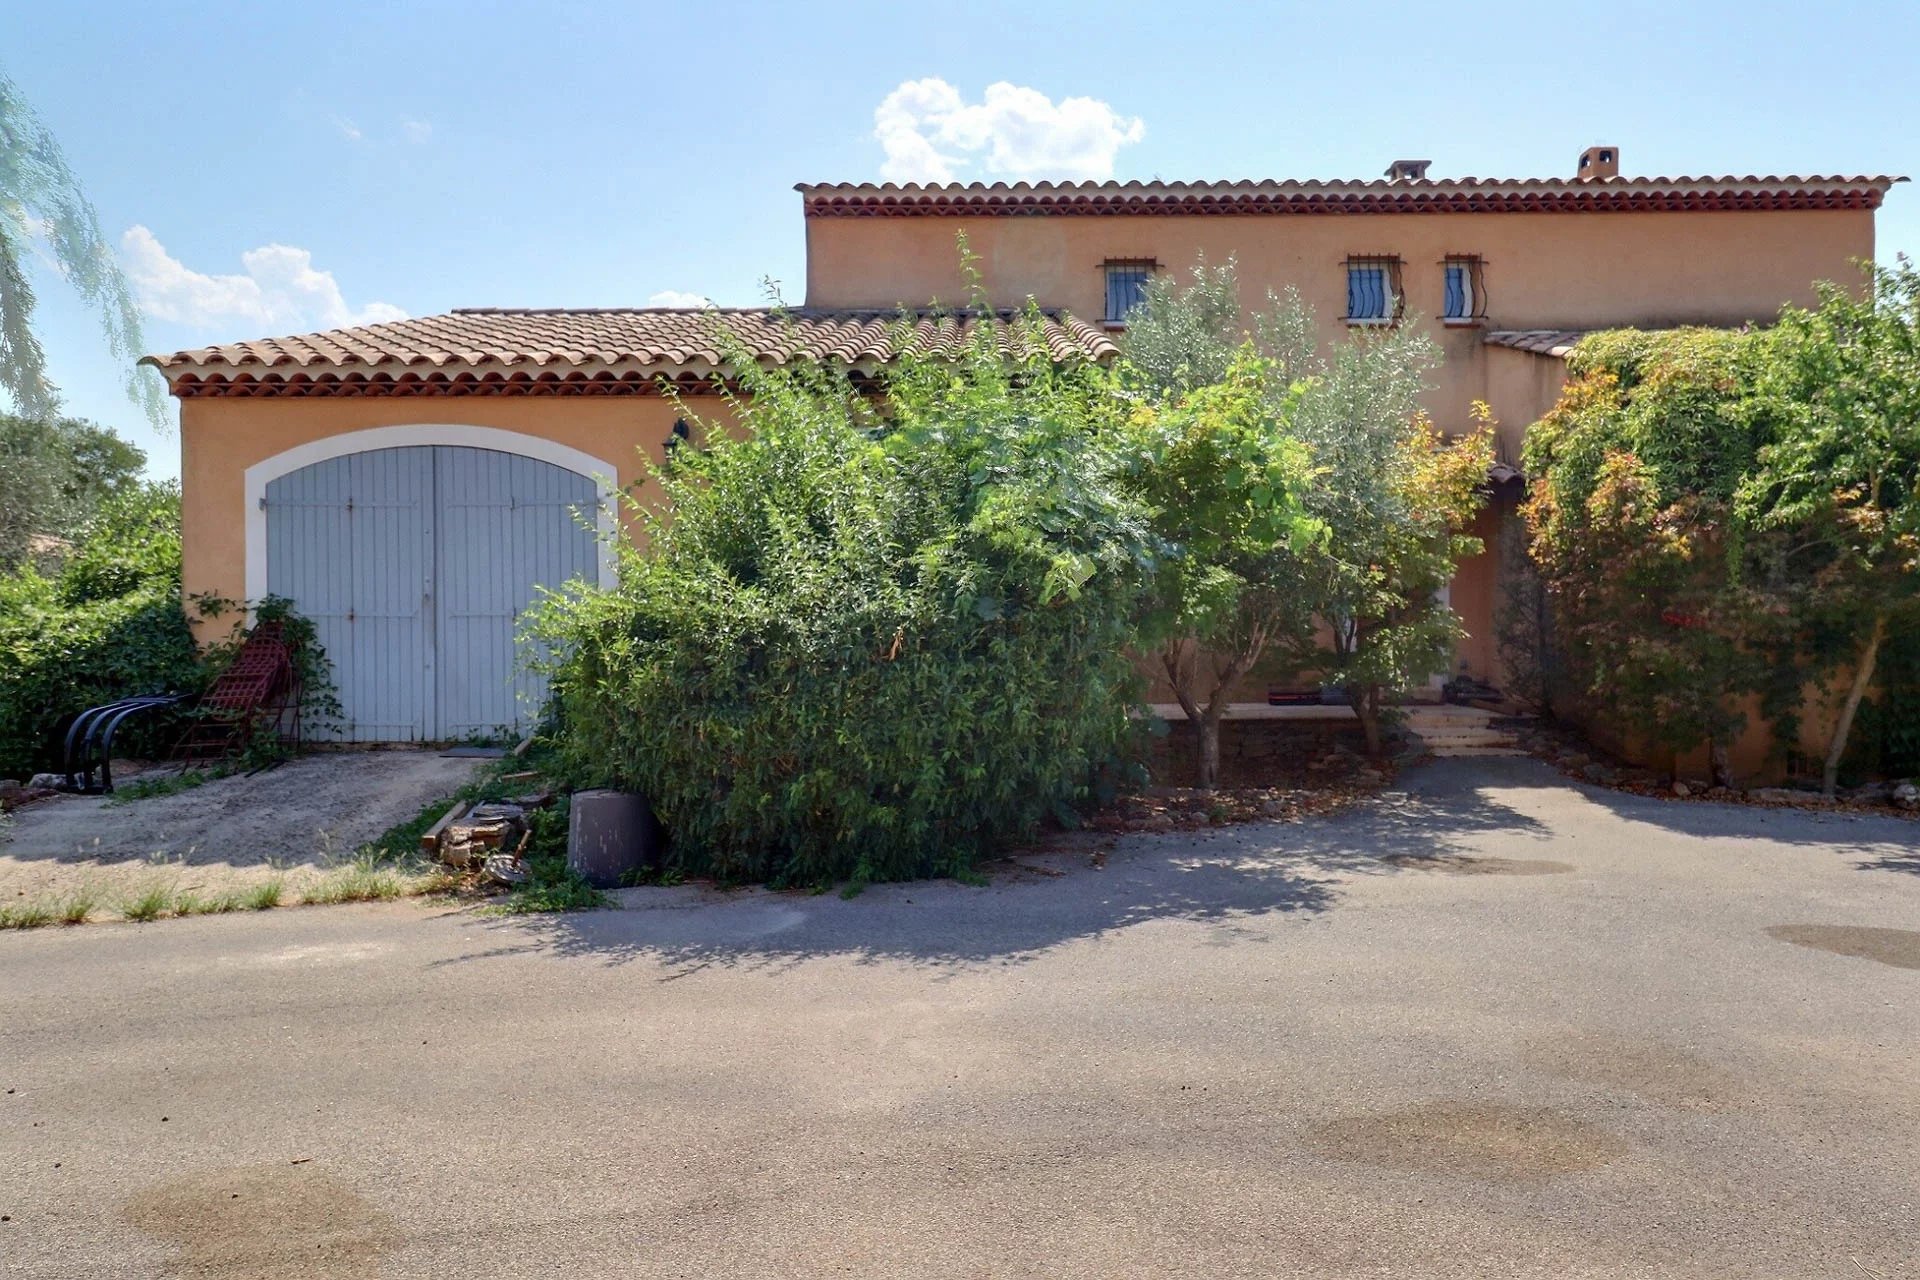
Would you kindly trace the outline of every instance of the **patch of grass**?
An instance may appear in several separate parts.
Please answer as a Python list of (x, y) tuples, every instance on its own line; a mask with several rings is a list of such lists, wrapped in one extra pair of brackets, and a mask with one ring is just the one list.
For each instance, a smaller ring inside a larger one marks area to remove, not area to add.
[(29, 929), (41, 927), (52, 923), (55, 918), (55, 910), (44, 901), (31, 901), (26, 903), (0, 908), (0, 929)]
[(524, 858), (528, 873), (527, 882), (514, 888), (504, 900), (488, 909), (492, 914), (518, 914), (564, 912), (597, 909), (611, 904), (608, 896), (589, 884), (566, 864), (564, 857), (549, 856)]
[(61, 923), (67, 925), (76, 925), (84, 923), (99, 904), (98, 895), (90, 886), (75, 891), (61, 902), (58, 909), (58, 915)]
[(318, 882), (302, 890), (300, 902), (307, 905), (330, 905), (348, 902), (382, 901), (443, 891), (456, 885), (457, 879), (414, 858), (401, 864), (389, 859), (379, 852), (364, 849), (350, 860), (333, 868)]
[(240, 897), (240, 906), (247, 910), (258, 911), (272, 909), (280, 904), (284, 890), (284, 877), (276, 876), (245, 891)]
[(245, 901), (240, 893), (228, 892), (222, 894), (206, 897), (190, 894), (178, 894), (173, 902), (172, 913), (176, 916), (229, 913), (242, 909)]
[(134, 898), (125, 900), (121, 905), (121, 913), (127, 920), (135, 922), (149, 922), (161, 918), (173, 904), (174, 896), (168, 887), (156, 884), (149, 887)]
[(189, 769), (181, 772), (144, 776), (116, 786), (107, 799), (107, 805), (117, 806), (147, 799), (183, 793), (227, 774), (229, 770), (221, 768), (211, 770)]
[(302, 891), (301, 902), (310, 905), (331, 905), (348, 902), (393, 900), (406, 894), (406, 879), (393, 868), (348, 864), (330, 872), (320, 880)]
[(431, 802), (412, 818), (393, 827), (360, 847), (355, 856), (392, 860), (415, 855), (426, 831), (454, 804), (473, 798), (464, 793), (471, 790), (470, 786)]

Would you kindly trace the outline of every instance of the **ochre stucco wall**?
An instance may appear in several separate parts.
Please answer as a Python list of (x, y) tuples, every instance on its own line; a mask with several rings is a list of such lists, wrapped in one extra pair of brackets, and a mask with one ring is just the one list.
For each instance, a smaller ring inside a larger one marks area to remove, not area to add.
[(1488, 314), (1500, 328), (1595, 328), (1628, 324), (1729, 323), (1768, 319), (1787, 301), (1812, 303), (1814, 281), (1851, 276), (1850, 261), (1873, 254), (1872, 211), (1298, 215), (930, 217), (807, 217), (808, 306), (834, 307), (967, 302), (954, 237), (964, 231), (994, 304), (1018, 305), (1028, 297), (1098, 320), (1104, 303), (1102, 265), (1108, 259), (1154, 259), (1165, 269), (1184, 272), (1202, 256), (1214, 264), (1236, 257), (1247, 301), (1257, 302), (1267, 289), (1296, 285), (1331, 327), (1345, 310), (1344, 260), (1349, 256), (1396, 255), (1402, 259), (1408, 310), (1432, 317), (1442, 310), (1441, 260), (1449, 254), (1479, 255), (1484, 261)]
[(1528, 403), (1507, 403), (1504, 385), (1495, 385), (1479, 326), (1445, 327), (1431, 319), (1443, 311), (1443, 258), (1475, 254), (1483, 260), (1485, 328), (1582, 330), (1625, 325), (1732, 324), (1769, 320), (1787, 302), (1812, 304), (1818, 280), (1854, 280), (1853, 261), (1873, 255), (1873, 215), (1869, 210), (1556, 214), (1466, 213), (1335, 215), (808, 217), (808, 305), (816, 307), (962, 305), (968, 302), (955, 236), (965, 233), (992, 304), (1011, 307), (1032, 299), (1093, 321), (1103, 318), (1105, 261), (1150, 258), (1164, 270), (1184, 274), (1197, 262), (1237, 261), (1243, 301), (1250, 309), (1262, 305), (1267, 291), (1296, 287), (1318, 315), (1323, 342), (1345, 335), (1345, 260), (1352, 255), (1400, 257), (1408, 314), (1425, 318), (1445, 358), (1427, 402), (1437, 424), (1449, 432), (1465, 429), (1470, 402), (1485, 398), (1509, 429), (1501, 434), (1516, 461)]
[(617, 468), (612, 480), (626, 491), (644, 478), (642, 457), (658, 461), (675, 419), (693, 413), (722, 420), (722, 401), (705, 396), (683, 407), (654, 395), (617, 397), (265, 398), (192, 398), (181, 401), (183, 588), (189, 596), (207, 591), (234, 600), (246, 598), (245, 471), (253, 465), (304, 443), (368, 428), (426, 424), (451, 424), (498, 428), (549, 439), (607, 461)]

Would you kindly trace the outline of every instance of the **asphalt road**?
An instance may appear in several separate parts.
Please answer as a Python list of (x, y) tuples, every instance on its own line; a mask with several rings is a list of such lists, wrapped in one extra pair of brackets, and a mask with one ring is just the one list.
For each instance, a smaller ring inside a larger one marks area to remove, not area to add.
[(1029, 859), (982, 890), (945, 882), (871, 890), (857, 898), (634, 890), (625, 909), (524, 923), (409, 904), (0, 934), (0, 1272), (9, 1277), (886, 1276), (1912, 1276), (1920, 1263), (1920, 826), (1895, 820), (1644, 800), (1573, 787), (1530, 759), (1435, 762), (1376, 805), (1329, 820), (1124, 840), (1098, 868), (1082, 849)]

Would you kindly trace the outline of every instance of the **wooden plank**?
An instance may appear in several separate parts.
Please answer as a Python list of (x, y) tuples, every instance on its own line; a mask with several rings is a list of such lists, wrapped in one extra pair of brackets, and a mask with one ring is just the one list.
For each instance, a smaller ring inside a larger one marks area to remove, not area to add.
[(431, 857), (438, 857), (441, 834), (450, 824), (467, 811), (469, 804), (463, 801), (455, 804), (434, 823), (420, 838), (420, 851)]

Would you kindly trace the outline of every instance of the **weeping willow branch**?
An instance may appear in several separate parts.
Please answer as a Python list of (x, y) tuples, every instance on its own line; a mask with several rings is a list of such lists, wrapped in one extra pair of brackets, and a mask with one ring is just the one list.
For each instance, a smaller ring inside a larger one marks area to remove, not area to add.
[(44, 245), (63, 279), (100, 318), (109, 351), (125, 366), (125, 391), (157, 428), (167, 423), (158, 377), (135, 364), (143, 346), (139, 312), (130, 288), (101, 229), (98, 216), (67, 163), (59, 145), (11, 80), (0, 74), (0, 385), (23, 416), (47, 419), (59, 410), (59, 392), (47, 375), (45, 353), (31, 327), (36, 299), (29, 280), (28, 259), (36, 245)]

